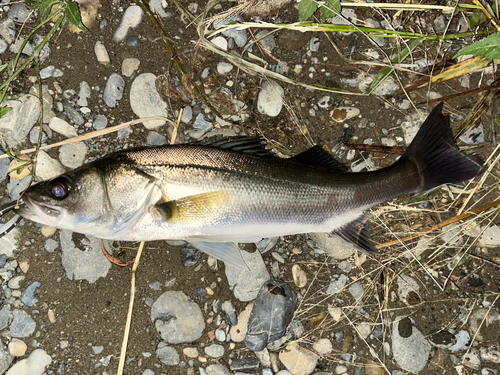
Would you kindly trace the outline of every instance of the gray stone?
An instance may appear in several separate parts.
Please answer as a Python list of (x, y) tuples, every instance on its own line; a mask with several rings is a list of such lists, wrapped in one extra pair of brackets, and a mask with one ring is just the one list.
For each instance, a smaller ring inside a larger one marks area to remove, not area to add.
[(210, 131), (213, 127), (212, 123), (208, 121), (206, 121), (203, 114), (201, 113), (199, 113), (196, 118), (193, 124), (193, 128), (197, 129), (201, 129), (205, 132)]
[(180, 358), (178, 353), (175, 348), (172, 347), (163, 342), (160, 342), (157, 347), (156, 354), (158, 358), (164, 365), (173, 366), (178, 365), (180, 361)]
[(11, 306), (9, 305), (4, 305), (0, 311), (0, 331), (6, 328), (10, 323), (12, 319), (11, 314)]
[(75, 128), (71, 125), (65, 121), (56, 117), (52, 117), (48, 125), (50, 129), (58, 133), (63, 135), (68, 138), (75, 137), (78, 135), (78, 134)]
[(79, 98), (78, 99), (77, 104), (82, 107), (87, 107), (88, 105), (88, 99), (90, 98), (91, 94), (91, 90), (89, 85), (86, 81), (82, 81), (80, 84)]
[[(14, 253), (18, 248), (18, 241), (19, 229), (15, 228), (8, 233), (0, 238), (0, 254), (4, 254), (8, 257), (13, 257)], [(27, 182), (29, 183), (29, 178), (26, 178)], [(11, 200), (17, 199), (16, 197)]]
[(260, 364), (259, 360), (256, 358), (246, 357), (248, 358), (238, 358), (233, 360), (230, 365), (230, 369), (233, 371), (237, 371), (245, 373), (258, 373), (259, 368)]
[(193, 116), (192, 107), (190, 106), (186, 106), (183, 110), (181, 118), (181, 122), (185, 124), (187, 124), (191, 121)]
[(206, 370), (205, 368), (206, 375), (231, 375), (230, 371), (224, 366), (220, 364), (213, 364), (208, 366), (207, 366)]
[(76, 142), (74, 143), (66, 144), (62, 146), (59, 150), (59, 158), (62, 164), (67, 167), (73, 169), (78, 167), (82, 165), (86, 157), (87, 151), (88, 149), (84, 142)]
[(151, 282), (147, 285), (149, 286), (151, 290), (156, 291), (160, 290), (161, 286), (162, 288), (162, 283), (158, 281), (153, 281), (155, 282)]
[(212, 344), (204, 348), (204, 352), (210, 357), (215, 358), (219, 358), (223, 356), (224, 354), (224, 347), (221, 345), (216, 344)]
[(168, 142), (165, 136), (159, 133), (154, 131), (150, 131), (148, 134), (147, 138), (147, 142), (146, 142), (148, 146), (158, 146), (163, 145), (168, 143)]
[(360, 282), (356, 282), (352, 284), (351, 284), (348, 289), (350, 293), (354, 298), (356, 301), (356, 303), (360, 303), (362, 302), (361, 299), (364, 293), (363, 287), (362, 286)]
[(102, 352), (104, 349), (104, 347), (102, 346), (92, 346), (92, 351), (93, 349), (94, 354), (97, 354), (95, 355), (102, 353)]
[(9, 352), (2, 342), (0, 342), (0, 374), (4, 374), (10, 366), (14, 358)]
[(71, 106), (67, 104), (65, 105), (64, 106), (64, 113), (67, 115), (71, 122), (75, 123), (77, 125), (83, 125), (85, 121), (83, 117), (80, 112)]
[(106, 105), (111, 108), (114, 108), (123, 97), (125, 85), (124, 79), (117, 73), (113, 73), (108, 79), (106, 85), (103, 95), (103, 99)]
[(218, 328), (215, 332), (215, 334), (216, 340), (220, 342), (224, 342), (226, 339), (226, 335), (224, 331), (225, 330), (219, 329)]
[(49, 66), (45, 68), (40, 71), (40, 78), (43, 79), (49, 78), (52, 77), (61, 77), (63, 76), (63, 72), (59, 69), (57, 69), (52, 65)]
[(166, 18), (171, 14), (166, 12), (165, 11), (162, 5), (162, 0), (150, 0), (148, 4), (149, 7), (153, 13), (156, 13), (157, 12), (161, 18)]
[[(168, 117), (168, 112), (166, 103), (161, 98), (156, 90), (155, 82), (157, 77), (151, 73), (145, 73), (136, 77), (131, 86), (130, 93), (130, 104), (133, 111), (138, 117), (161, 116)], [(165, 120), (143, 121), (144, 126), (149, 130), (153, 130), (165, 124)]]
[(249, 268), (249, 271), (243, 271), (240, 269), (230, 265), (226, 265), (225, 272), (229, 285), (235, 296), (239, 300), (243, 302), (252, 300), (256, 298), (261, 287), (270, 277), (261, 255), (259, 252), (250, 253), (245, 251), (241, 251), (241, 254), (245, 262)]
[[(19, 181), (20, 180), (11, 179), (11, 181), (8, 185), (9, 191), (9, 195), (12, 201), (13, 200), (17, 200), (22, 192), (27, 188), (31, 180), (31, 175), (30, 175), (26, 177)], [(5, 252), (1, 249), (0, 250), (1, 252)]]
[(12, 4), (8, 14), (8, 18), (12, 19), (15, 22), (20, 23), (22, 24), (27, 22), (31, 13), (31, 11), (29, 7), (24, 3), (15, 3), (13, 4)]
[(21, 296), (21, 301), (27, 306), (31, 307), (35, 305), (38, 301), (38, 300), (35, 295), (35, 293), (36, 289), (42, 285), (40, 282), (35, 281), (26, 288), (23, 292)]
[(469, 346), (471, 338), (468, 332), (464, 330), (458, 332), (455, 336), (456, 343), (453, 346), (449, 347), (450, 352), (454, 352), (467, 349)]
[(500, 332), (500, 315), (495, 309), (483, 308), (478, 308), (473, 311), (469, 319), (469, 323), (470, 331), (475, 333), (475, 338), (481, 342), (493, 341), (498, 339), (498, 332)]
[(10, 327), (9, 335), (13, 337), (20, 338), (28, 337), (34, 332), (36, 327), (36, 323), (25, 311), (16, 309), (13, 313), (13, 318)]
[(428, 361), (431, 348), (430, 344), (422, 334), (413, 324), (411, 318), (407, 317), (393, 323), (392, 334), (392, 349), (394, 358), (399, 366), (405, 370), (415, 372), (417, 373), (424, 369)]
[(92, 125), (95, 130), (101, 130), (107, 127), (108, 121), (105, 115), (98, 115), (94, 120)]
[(336, 266), (343, 271), (343, 272), (348, 273), (352, 270), (353, 266), (353, 264), (345, 260), (341, 262)]
[[(33, 127), (30, 132), (29, 136), (30, 140), (31, 143), (35, 145), (39, 143), (38, 142), (40, 137), (40, 128), (38, 127)], [(46, 143), (47, 139), (47, 135), (42, 131), (41, 144)]]
[(200, 338), (205, 328), (205, 322), (201, 310), (197, 304), (189, 299), (183, 292), (177, 291), (169, 291), (162, 294), (154, 303), (151, 310), (151, 318), (162, 338), (169, 343), (173, 344), (190, 343)]
[(140, 38), (137, 36), (132, 36), (128, 38), (126, 42), (127, 46), (138, 48), (141, 46)]
[(329, 256), (337, 260), (342, 260), (348, 258), (354, 254), (356, 250), (352, 246), (348, 244), (337, 236), (330, 236), (326, 233), (310, 233), (309, 236), (316, 244), (318, 248), (325, 252)]
[(225, 301), (222, 305), (222, 309), (225, 313), (228, 321), (231, 326), (234, 326), (238, 324), (238, 320), (235, 311), (234, 307), (231, 302), (232, 301)]
[(343, 274), (339, 275), (333, 275), (333, 277), (326, 291), (327, 294), (334, 294), (339, 293), (343, 289), (346, 284), (347, 280), (347, 277)]
[(319, 50), (320, 43), (319, 38), (315, 37), (313, 37), (310, 39), (309, 48), (311, 52), (318, 52)]
[(20, 289), (21, 285), (20, 285), (25, 278), (25, 276), (16, 276), (9, 280), (8, 284), (7, 284), (10, 289)]
[(40, 150), (38, 154), (37, 159), (36, 175), (43, 180), (48, 180), (57, 176), (64, 173), (65, 169), (59, 161), (50, 157), (46, 152)]
[(15, 147), (20, 142), (24, 141), (35, 124), (39, 120), (40, 112), (40, 103), (38, 98), (33, 95), (22, 95), (16, 100), (8, 100), (3, 103), (3, 106), (8, 106), (12, 108), (12, 110), (8, 112), (2, 117), (0, 119), (0, 131), (4, 136), (5, 140), (10, 147)]
[[(23, 44), (24, 40), (23, 38), (18, 38), (20, 39), (16, 39), (10, 46), (8, 50), (15, 54), (18, 54)], [(28, 42), (24, 46), (22, 53), (29, 56), (33, 54), (34, 52), (34, 48), (32, 43)]]
[[(0, 182), (2, 182), (7, 176), (9, 169), (10, 161), (11, 160), (7, 157), (0, 159)], [(0, 151), (0, 155), (4, 155), (6, 154), (2, 151)]]
[(260, 253), (263, 254), (270, 250), (274, 248), (279, 238), (278, 237), (274, 237), (272, 238), (264, 238), (260, 241), (256, 243), (256, 246)]
[[(230, 29), (222, 32), (222, 35), (233, 39), (235, 43), (239, 48), (243, 48), (246, 44), (247, 40), (247, 30), (242, 30)], [(217, 30), (224, 26), (228, 25), (230, 23), (235, 21), (239, 22), (243, 22), (243, 18), (239, 15), (231, 15), (233, 16), (226, 17), (213, 23), (214, 28)]]
[[(61, 230), (60, 237), (62, 252), (62, 264), (68, 278), (72, 280), (86, 280), (93, 283), (101, 277), (106, 277), (107, 273), (111, 266), (111, 264), (102, 253), (101, 246), (101, 240), (90, 236), (86, 236), (88, 243), (88, 251), (83, 251), (76, 247), (72, 239), (73, 232), (66, 230)], [(103, 241), (109, 252), (109, 246), (108, 241)]]
[(13, 20), (9, 18), (5, 18), (0, 21), (0, 36), (9, 44), (13, 43), (16, 37), (15, 24)]

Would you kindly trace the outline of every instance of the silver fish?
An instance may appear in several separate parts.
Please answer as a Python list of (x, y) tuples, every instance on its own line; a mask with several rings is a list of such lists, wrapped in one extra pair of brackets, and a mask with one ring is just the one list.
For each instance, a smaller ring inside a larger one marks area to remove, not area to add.
[(442, 114), (442, 104), (433, 110), (402, 157), (390, 167), (371, 172), (350, 173), (325, 150), (317, 146), (286, 160), (268, 155), (259, 140), (247, 138), (223, 141), (209, 145), (176, 145), (146, 148), (117, 152), (53, 179), (33, 186), (22, 196), (26, 207), (17, 210), (19, 214), (36, 222), (105, 239), (129, 241), (184, 240), (200, 250), (237, 267), (247, 269), (235, 243), (258, 242), (261, 238), (315, 232), (336, 233), (363, 251), (375, 253), (375, 247), (362, 223), (365, 219), (362, 212), (376, 205), (404, 194), (419, 192), (447, 183), (458, 183), (473, 177), (481, 170), (481, 162), (476, 158), (466, 156), (460, 152), (453, 138), (448, 117)]

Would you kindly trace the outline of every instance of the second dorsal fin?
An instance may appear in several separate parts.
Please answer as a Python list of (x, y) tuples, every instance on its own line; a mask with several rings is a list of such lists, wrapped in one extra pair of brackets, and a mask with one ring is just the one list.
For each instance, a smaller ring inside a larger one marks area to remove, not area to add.
[(316, 145), (311, 148), (289, 159), (290, 160), (299, 163), (313, 166), (317, 166), (327, 168), (333, 171), (343, 172), (347, 172), (347, 167), (339, 161), (335, 159), (332, 155), (320, 146)]
[(223, 149), (260, 157), (275, 157), (274, 153), (269, 148), (263, 139), (259, 137), (241, 136), (236, 136), (234, 137), (228, 137), (220, 139), (205, 139), (192, 144), (197, 145), (211, 147)]

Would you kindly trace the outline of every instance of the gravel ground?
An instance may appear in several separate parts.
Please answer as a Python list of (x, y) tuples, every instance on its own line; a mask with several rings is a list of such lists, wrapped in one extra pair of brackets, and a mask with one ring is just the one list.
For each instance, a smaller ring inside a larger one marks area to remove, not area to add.
[[(178, 242), (147, 242), (137, 273), (136, 293), (124, 374), (133, 374), (343, 374), (498, 374), (500, 370), (499, 231), (495, 210), (410, 242), (407, 249), (392, 246), (373, 258), (358, 253), (333, 238), (315, 234), (266, 239), (257, 244), (240, 245), (251, 272), (242, 272)], [(420, 114), (410, 105), (491, 84), (496, 76), (490, 68), (401, 96), (399, 83), (392, 76), (367, 97), (312, 90), (256, 75), (199, 46), (196, 30), (171, 2), (151, 1), (187, 74), (181, 77), (152, 22), (135, 3), (116, 4), (103, 0), (100, 7), (89, 1), (80, 7), (96, 11), (95, 23), (88, 32), (77, 34), (63, 28), (41, 52), (40, 72), (44, 105), (42, 144), (51, 144), (146, 116), (161, 115), (175, 122), (183, 110), (176, 143), (193, 142), (209, 136), (262, 135), (283, 156), (294, 155), (316, 144), (325, 145), (354, 172), (391, 165), (396, 156), (346, 148), (344, 142), (366, 145), (406, 146), (433, 105), (417, 104)], [(112, 265), (103, 255), (97, 239), (24, 221), (0, 240), (0, 332), (0, 374), (111, 374), (117, 371), (130, 294), (131, 268)], [(249, 31), (225, 32), (212, 41), (219, 47), (247, 59), (249, 52), (258, 57), (253, 61), (298, 82), (336, 87), (355, 92), (365, 91), (378, 72), (377, 66), (351, 64), (354, 60), (383, 61), (401, 46), (393, 40), (336, 32), (332, 39), (348, 60), (342, 60), (325, 34), (282, 30), (260, 40), (259, 45), (248, 45), (269, 32), (255, 27)], [(46, 180), (117, 150), (139, 146), (167, 144), (172, 139), (173, 125), (162, 120), (135, 125), (109, 134), (47, 150), (39, 154), (36, 175)], [(427, 195), (405, 197), (376, 209), (374, 237), (379, 243), (427, 229), (456, 215), (462, 201), (459, 187), (440, 188)], [(14, 109), (0, 120), (2, 150), (33, 148), (38, 139), (39, 102), (36, 64), (30, 64), (10, 85), (7, 104)], [(393, 20), (394, 13), (345, 8), (343, 14), (360, 25), (381, 25), (428, 33), (467, 30), (466, 17), (441, 15), (437, 12), (405, 12)], [(1, 62), (11, 63), (24, 37), (39, 23), (39, 15), (22, 3), (0, 7)], [(436, 72), (463, 46), (464, 40), (443, 43), (427, 42), (414, 51), (413, 64), (398, 75), (404, 84), (411, 83), (433, 68)], [(276, 336), (262, 338), (250, 319), (250, 311), (266, 305), (270, 279), (285, 281), (282, 300), (272, 300), (278, 304)], [(487, 159), (497, 142), (493, 127), (497, 109), (486, 114), (480, 127), (462, 137), (462, 145)], [(26, 187), (31, 176), (28, 167), (18, 173), (8, 159), (0, 159), (1, 201), (7, 203)], [(241, 20), (289, 23), (298, 21), (297, 3), (287, 3), (257, 16), (243, 13)], [(478, 94), (447, 101), (446, 112), (451, 112), (454, 129), (478, 98)], [(124, 261), (134, 259), (139, 243), (106, 242), (107, 250)], [(471, 200), (475, 201), (493, 189), (480, 205), (497, 197), (494, 179), (490, 177)], [(222, 119), (191, 93), (193, 84), (217, 107)], [(206, 3), (182, 2), (185, 8), (198, 17)], [(235, 5), (224, 1), (209, 12), (211, 17)], [(49, 31), (49, 24), (35, 33), (34, 48)]]

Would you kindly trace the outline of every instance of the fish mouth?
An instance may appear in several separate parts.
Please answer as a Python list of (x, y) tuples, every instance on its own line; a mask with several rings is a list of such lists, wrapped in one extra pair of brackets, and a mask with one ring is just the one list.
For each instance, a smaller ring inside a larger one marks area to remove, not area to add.
[(57, 207), (52, 206), (45, 203), (35, 201), (25, 194), (22, 199), (26, 206), (21, 208), (17, 210), (17, 213), (26, 218), (41, 224), (48, 225), (53, 227), (57, 227), (60, 222), (62, 218), (62, 209)]

